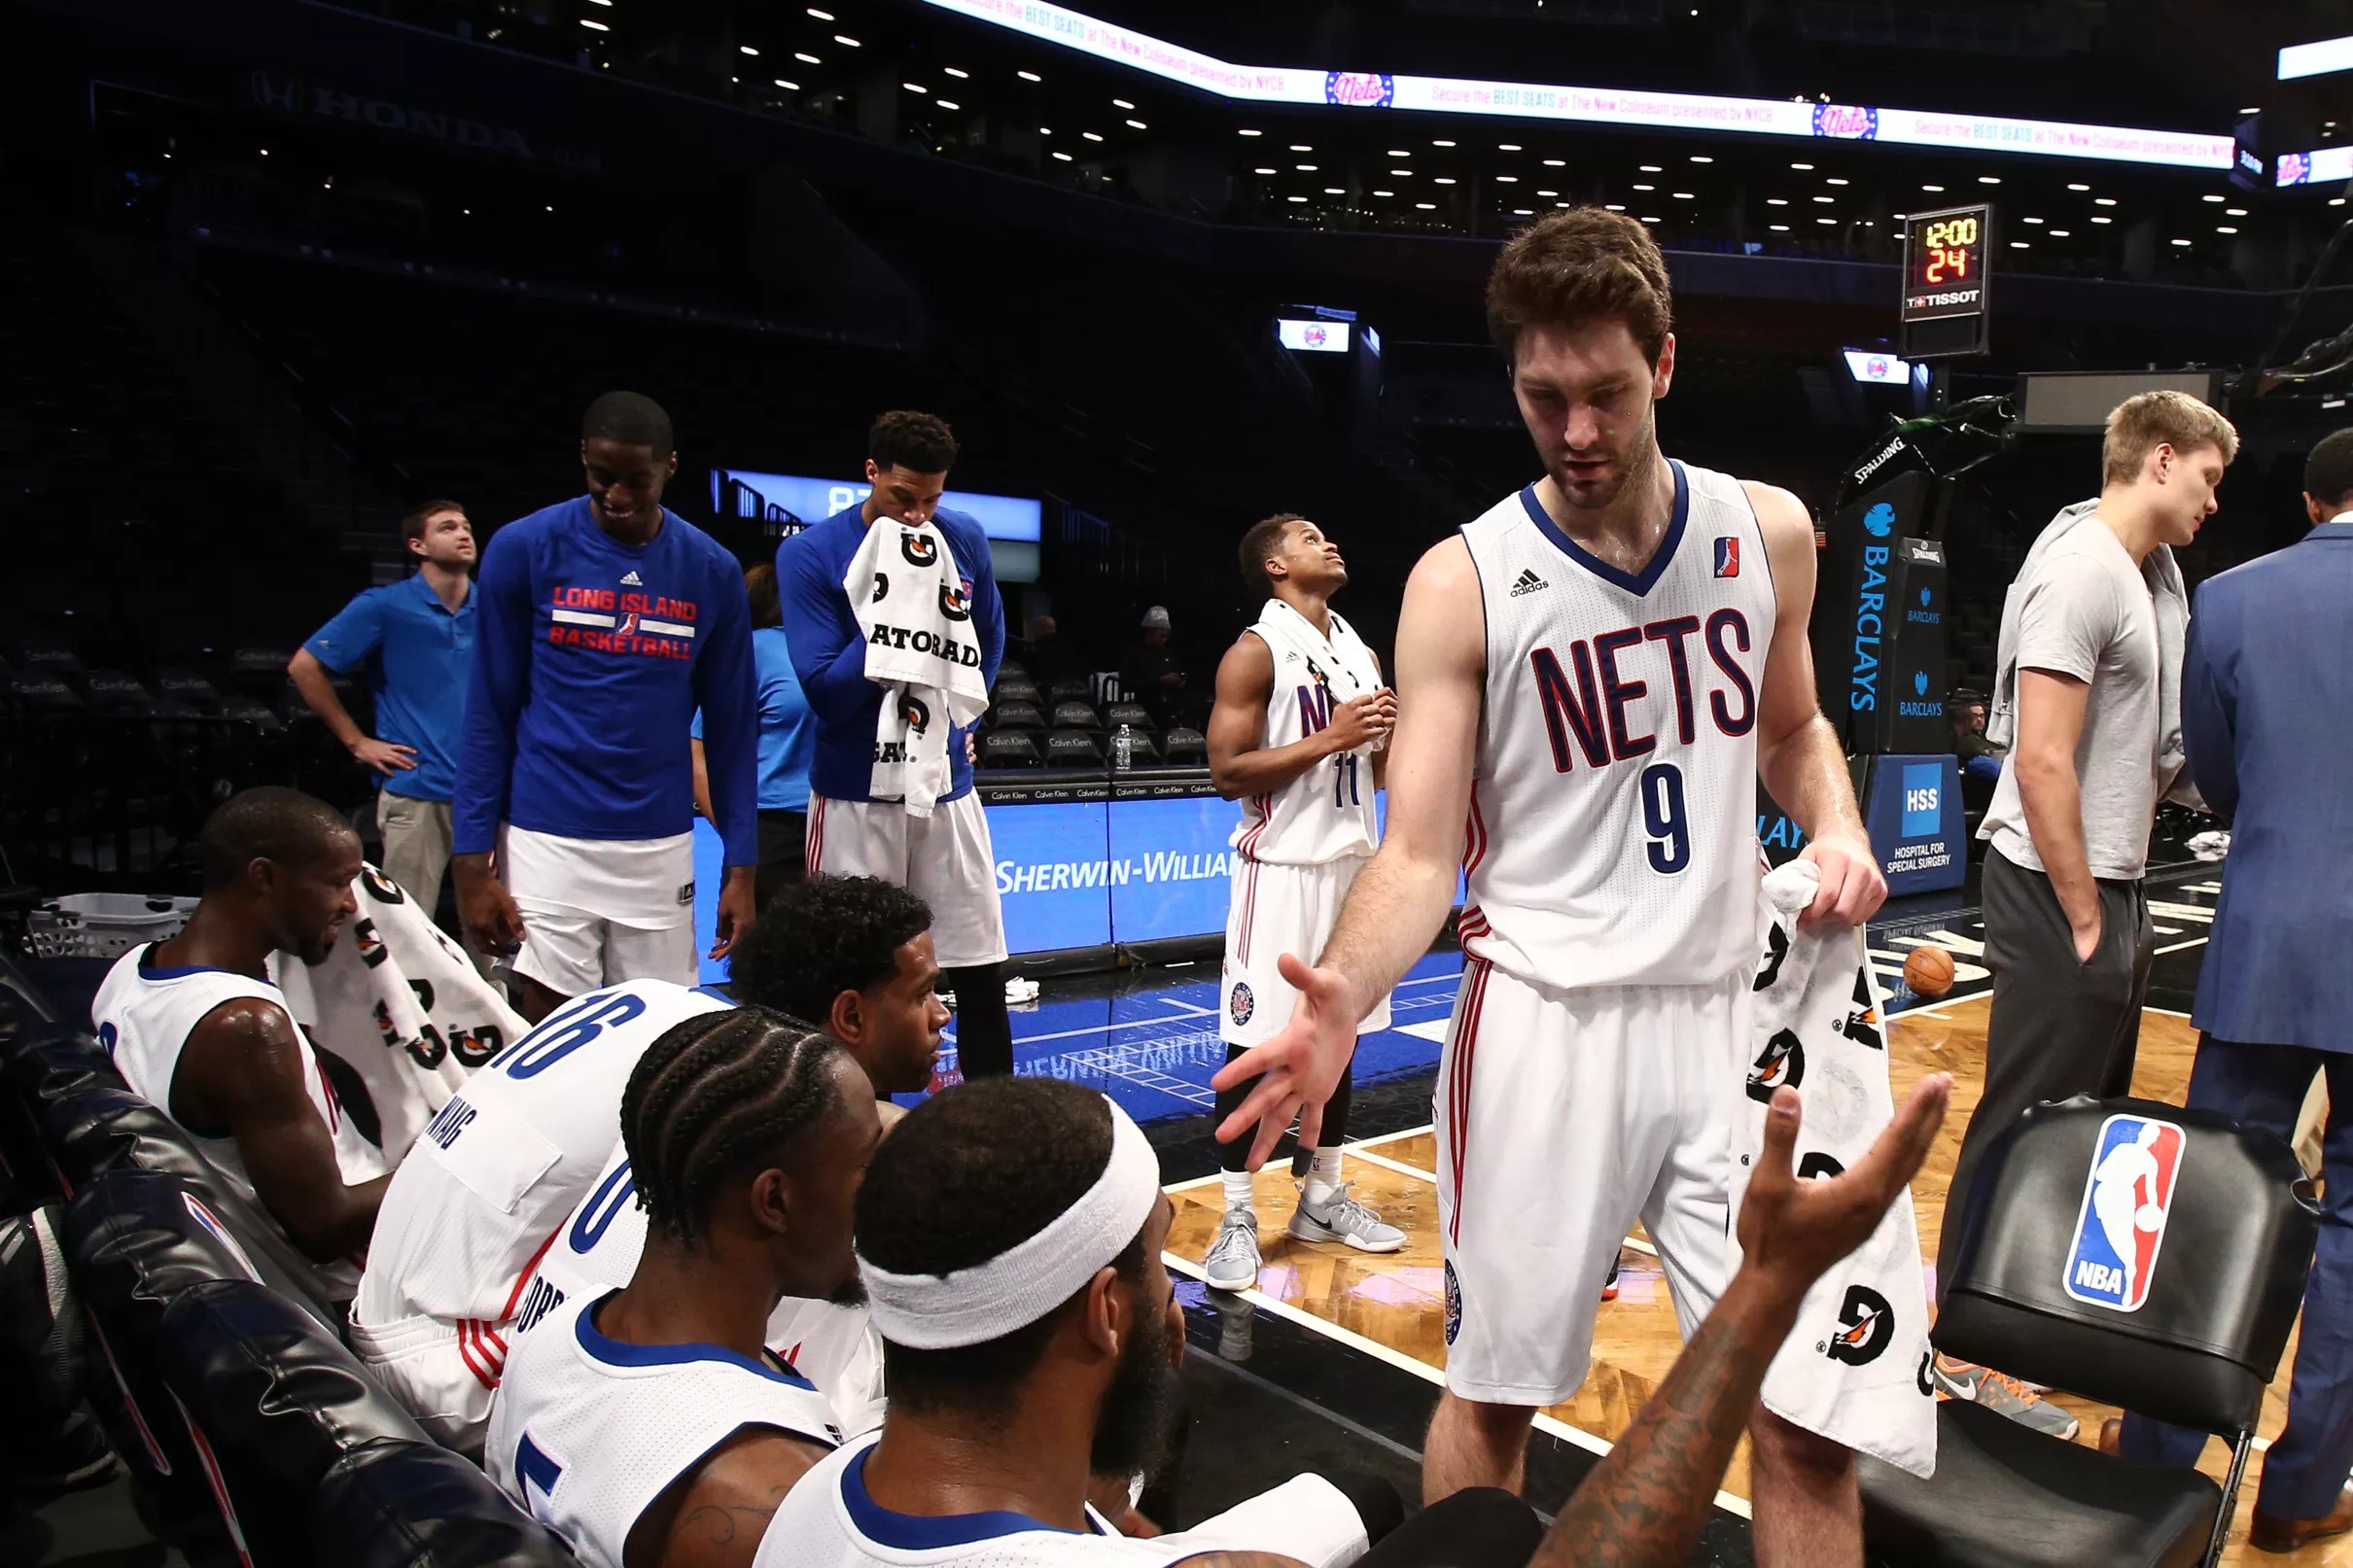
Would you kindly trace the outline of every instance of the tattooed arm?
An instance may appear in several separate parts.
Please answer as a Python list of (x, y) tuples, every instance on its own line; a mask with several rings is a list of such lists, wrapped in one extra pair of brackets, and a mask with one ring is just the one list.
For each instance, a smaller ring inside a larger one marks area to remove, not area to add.
[(647, 1509), (630, 1531), (624, 1547), (624, 1568), (749, 1568), (775, 1509), (801, 1476), (824, 1458), (827, 1449), (771, 1428), (744, 1428), (720, 1445), (702, 1464)]
[(1785, 1339), (1812, 1281), (1864, 1241), (1917, 1169), (1943, 1118), (1950, 1079), (1938, 1073), (1921, 1082), (1862, 1160), (1842, 1176), (1798, 1182), (1791, 1169), (1801, 1098), (1793, 1089), (1778, 1090), (1771, 1103), (1764, 1147), (1738, 1222), (1744, 1263), (1666, 1378), (1608, 1455), (1574, 1494), (1531, 1560), (1531, 1568), (1674, 1568), (1688, 1560), (1736, 1444), (1754, 1411), (1762, 1377)]

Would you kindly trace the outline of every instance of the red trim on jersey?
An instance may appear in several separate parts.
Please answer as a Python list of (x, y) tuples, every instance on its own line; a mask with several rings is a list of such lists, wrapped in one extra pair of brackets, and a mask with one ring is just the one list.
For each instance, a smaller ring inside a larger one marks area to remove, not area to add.
[(1477, 868), (1483, 859), (1488, 848), (1488, 834), (1479, 803), (1477, 783), (1474, 779), (1465, 827), (1465, 839), (1462, 865), (1466, 877)]
[(1270, 821), (1273, 800), (1272, 792), (1248, 797), (1248, 807), (1257, 814), (1257, 819), (1244, 830), (1237, 847), (1238, 851), (1246, 859), (1256, 862), (1255, 849)]
[(812, 795), (804, 838), (804, 859), (809, 875), (822, 874), (825, 798), (821, 795)]
[(1459, 1019), (1449, 1068), (1448, 1112), (1452, 1198), (1448, 1238), (1458, 1243), (1467, 1149), (1473, 1061), (1487, 980), (1493, 966), (1474, 957), (1466, 965)]
[(1246, 966), (1249, 960), (1250, 938), (1254, 921), (1254, 910), (1259, 869), (1258, 862), (1250, 860), (1245, 875), (1237, 957)]
[(497, 1321), (503, 1324), (512, 1319), (524, 1291), (545, 1253), (564, 1229), (563, 1223), (559, 1222), (558, 1226), (543, 1240), (516, 1275), (509, 1294)]

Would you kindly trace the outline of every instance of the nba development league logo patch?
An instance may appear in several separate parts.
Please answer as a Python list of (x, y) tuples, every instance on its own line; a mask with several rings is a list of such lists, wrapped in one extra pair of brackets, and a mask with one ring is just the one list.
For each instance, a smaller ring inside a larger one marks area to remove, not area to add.
[(2066, 1262), (2063, 1288), (2071, 1299), (2126, 1312), (2138, 1310), (2148, 1299), (2187, 1139), (2181, 1128), (2171, 1123), (2122, 1113), (2102, 1123), (2077, 1221), (2074, 1244)]
[(1254, 1012), (1254, 997), (1250, 988), (1246, 982), (1238, 982), (1233, 986), (1228, 1004), (1229, 1015), (1233, 1024), (1239, 1027), (1248, 1023)]

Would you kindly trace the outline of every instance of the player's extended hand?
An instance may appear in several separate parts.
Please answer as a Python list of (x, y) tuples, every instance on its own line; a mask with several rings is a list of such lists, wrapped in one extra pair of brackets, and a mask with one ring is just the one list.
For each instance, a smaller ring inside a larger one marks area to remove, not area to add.
[(398, 772), (413, 769), (416, 765), (414, 749), (404, 745), (387, 742), (369, 737), (362, 737), (348, 747), (352, 756), (380, 776), (389, 777)]
[(1841, 1175), (1801, 1180), (1793, 1172), (1794, 1146), (1801, 1124), (1801, 1096), (1784, 1086), (1770, 1100), (1762, 1150), (1739, 1213), (1737, 1232), (1745, 1268), (1758, 1270), (1780, 1289), (1800, 1298), (1822, 1274), (1863, 1243), (1919, 1167), (1944, 1118), (1950, 1088), (1950, 1076), (1939, 1073), (1923, 1078), (1862, 1158)]
[(1246, 1052), (1213, 1075), (1212, 1086), (1221, 1090), (1258, 1076), (1259, 1084), (1214, 1133), (1219, 1141), (1232, 1142), (1244, 1136), (1254, 1121), (1258, 1127), (1246, 1164), (1252, 1171), (1261, 1167), (1296, 1114), (1300, 1120), (1300, 1146), (1316, 1147), (1324, 1105), (1336, 1088), (1353, 1051), (1359, 1018), (1348, 1000), (1346, 979), (1336, 970), (1315, 967), (1286, 953), (1278, 959), (1280, 976), (1299, 993), (1290, 1020), (1277, 1035)]
[(749, 933), (756, 919), (756, 904), (755, 892), (755, 868), (748, 866), (726, 867), (718, 903), (715, 943), (708, 956), (714, 959), (725, 958), (736, 943)]
[(1801, 926), (1828, 921), (1846, 925), (1861, 925), (1879, 909), (1888, 894), (1885, 879), (1867, 838), (1852, 838), (1841, 834), (1815, 838), (1805, 847), (1800, 857), (1815, 864), (1821, 873), (1816, 896), (1800, 918)]
[(1396, 712), (1395, 693), (1387, 688), (1382, 688), (1343, 702), (1333, 711), (1327, 729), (1327, 736), (1338, 750), (1353, 750), (1386, 738), (1394, 727)]
[(521, 912), (505, 886), (491, 872), (486, 855), (466, 855), (453, 858), (461, 924), (483, 952), (508, 957), (518, 952), (526, 933)]

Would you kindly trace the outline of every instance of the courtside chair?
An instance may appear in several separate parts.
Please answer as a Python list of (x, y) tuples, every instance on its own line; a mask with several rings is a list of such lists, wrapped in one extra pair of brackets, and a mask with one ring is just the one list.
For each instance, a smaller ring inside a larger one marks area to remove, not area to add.
[(2263, 1404), (2304, 1293), (2319, 1222), (2313, 1192), (2286, 1141), (2217, 1116), (2143, 1099), (2080, 1098), (2033, 1106), (1988, 1151), (1975, 1179), (1933, 1340), (1939, 1350), (2025, 1379), (2224, 1437), (2231, 1455), (2223, 1484), (2194, 1470), (2144, 1466), (2034, 1431), (1968, 1402), (1940, 1404), (1937, 1474), (1924, 1482), (1870, 1458), (1860, 1461), (1867, 1554), (1875, 1562), (1936, 1568), (2208, 1568), (2220, 1557)]

